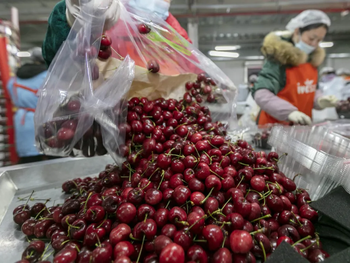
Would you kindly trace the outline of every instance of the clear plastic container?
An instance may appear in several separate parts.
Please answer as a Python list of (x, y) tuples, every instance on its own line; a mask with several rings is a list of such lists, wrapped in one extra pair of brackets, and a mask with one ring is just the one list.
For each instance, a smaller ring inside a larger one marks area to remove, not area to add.
[(285, 153), (289, 154), (284, 158), (282, 158), (279, 165), (281, 170), (291, 179), (295, 178), (296, 185), (300, 188), (308, 189), (311, 199), (316, 200), (323, 196), (337, 186), (341, 184), (350, 192), (350, 179), (348, 178), (350, 169), (350, 139), (343, 136), (338, 133), (340, 128), (332, 125), (326, 126), (319, 125), (314, 127), (299, 126), (287, 127), (277, 126), (272, 129), (269, 139), (269, 144), (280, 154)]

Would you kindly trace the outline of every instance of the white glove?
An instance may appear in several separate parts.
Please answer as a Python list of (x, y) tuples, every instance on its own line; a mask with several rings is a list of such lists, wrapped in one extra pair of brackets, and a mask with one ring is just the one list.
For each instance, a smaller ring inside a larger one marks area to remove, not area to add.
[(338, 99), (333, 95), (329, 95), (327, 96), (323, 96), (319, 98), (317, 102), (320, 108), (324, 109), (325, 108), (335, 107), (338, 101)]
[[(120, 16), (120, 13), (119, 0), (104, 0), (104, 3), (108, 3), (108, 9), (106, 12), (106, 18), (105, 22), (104, 31), (105, 31), (111, 28), (118, 20)], [(75, 19), (77, 19), (81, 20), (82, 18), (80, 15), (80, 1), (82, 0), (65, 0), (66, 4), (66, 15), (67, 21), (70, 26), (72, 26), (75, 21)], [(93, 8), (104, 8), (103, 4), (101, 4), (101, 0), (93, 0), (88, 3), (92, 3), (94, 6)]]
[(312, 121), (310, 117), (303, 113), (299, 111), (294, 111), (288, 115), (288, 120), (294, 123), (300, 124), (303, 125), (311, 125)]

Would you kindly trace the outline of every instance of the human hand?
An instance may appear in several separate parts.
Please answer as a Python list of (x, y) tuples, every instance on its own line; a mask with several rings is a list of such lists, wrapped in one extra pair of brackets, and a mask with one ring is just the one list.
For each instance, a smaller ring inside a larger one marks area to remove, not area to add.
[(323, 96), (318, 99), (318, 101), (317, 101), (320, 108), (325, 109), (323, 108), (335, 107), (338, 101), (338, 100), (334, 95), (331, 95), (327, 96)]
[(288, 119), (290, 121), (297, 124), (306, 125), (311, 125), (312, 123), (312, 121), (310, 117), (303, 113), (299, 111), (293, 111), (293, 112), (289, 114)]
[[(108, 8), (106, 12), (106, 18), (104, 27), (104, 31), (108, 30), (109, 29), (118, 21), (120, 14), (119, 0), (105, 0), (104, 2), (108, 4)], [(80, 6), (80, 1), (78, 0), (65, 0), (66, 4), (66, 15), (67, 21), (70, 26), (72, 26), (76, 19), (78, 19), (82, 20), (82, 18), (80, 14), (81, 7)], [(88, 3), (88, 4), (92, 4), (94, 9), (95, 8), (104, 7), (101, 5), (101, 1), (94, 0), (89, 2)]]

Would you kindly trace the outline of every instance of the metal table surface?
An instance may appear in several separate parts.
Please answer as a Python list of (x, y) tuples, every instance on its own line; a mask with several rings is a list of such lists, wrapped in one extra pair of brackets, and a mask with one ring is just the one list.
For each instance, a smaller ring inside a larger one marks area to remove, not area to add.
[(26, 202), (21, 201), (17, 198), (29, 196), (32, 191), (35, 190), (33, 197), (44, 200), (30, 201), (28, 205), (32, 205), (37, 202), (42, 202), (46, 199), (50, 199), (47, 205), (50, 206), (54, 204), (63, 203), (64, 199), (61, 188), (62, 183), (66, 180), (79, 177), (96, 176), (103, 170), (106, 164), (114, 163), (113, 159), (109, 155), (91, 158), (65, 158), (52, 160), (36, 163), (7, 167), (0, 169), (0, 263), (11, 263), (21, 259), (21, 255), (25, 248), (28, 244), (24, 235), (19, 227), (13, 221), (12, 211), (17, 206)]

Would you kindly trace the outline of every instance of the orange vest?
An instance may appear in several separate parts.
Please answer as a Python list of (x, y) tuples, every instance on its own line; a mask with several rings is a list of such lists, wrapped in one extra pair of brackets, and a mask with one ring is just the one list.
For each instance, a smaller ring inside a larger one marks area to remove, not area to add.
[[(286, 69), (286, 84), (284, 88), (276, 96), (287, 101), (297, 108), (300, 111), (312, 118), (312, 112), (314, 101), (315, 94), (317, 86), (318, 77), (318, 73), (317, 69), (309, 63), (305, 63), (298, 66)], [(270, 123), (279, 123), (288, 124), (288, 122), (280, 121), (274, 118), (270, 115), (265, 112), (266, 111), (261, 111), (260, 114), (258, 124), (263, 125)]]

